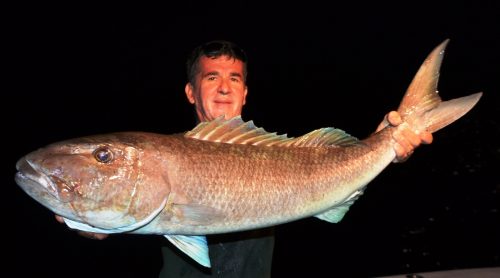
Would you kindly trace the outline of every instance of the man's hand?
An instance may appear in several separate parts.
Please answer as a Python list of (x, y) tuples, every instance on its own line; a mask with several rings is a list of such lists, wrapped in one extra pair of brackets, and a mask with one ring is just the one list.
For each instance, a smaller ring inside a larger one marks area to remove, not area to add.
[[(78, 234), (84, 237), (92, 239), (102, 240), (108, 237), (108, 234), (93, 233), (89, 232), (82, 231), (76, 230)], [(60, 216), (59, 215), (55, 215), (56, 220), (61, 223), (64, 223), (64, 219)]]
[[(413, 153), (413, 152), (419, 145), (424, 144), (431, 144), (433, 140), (433, 137), (431, 133), (426, 131), (423, 131), (418, 134), (414, 133), (410, 128), (402, 126), (404, 127), (400, 129), (393, 133), (393, 138), (396, 142), (394, 149), (396, 154), (396, 158), (392, 162), (398, 163), (406, 161)], [(401, 118), (398, 112), (392, 111), (385, 116), (383, 121), (379, 125), (376, 131), (376, 133), (388, 125), (395, 126), (399, 126), (402, 122)]]

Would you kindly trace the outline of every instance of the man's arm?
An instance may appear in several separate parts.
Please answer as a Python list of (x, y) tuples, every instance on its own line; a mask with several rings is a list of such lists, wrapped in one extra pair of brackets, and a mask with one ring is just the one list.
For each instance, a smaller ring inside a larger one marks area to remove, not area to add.
[[(406, 161), (412, 154), (417, 147), (422, 144), (431, 144), (433, 140), (433, 136), (430, 132), (424, 131), (417, 134), (408, 128), (404, 128), (392, 134), (394, 139), (395, 139), (396, 143), (394, 147), (396, 153), (396, 157), (393, 162), (398, 163)], [(383, 128), (388, 125), (397, 126), (401, 124), (402, 122), (401, 118), (398, 112), (392, 111), (385, 116), (383, 121), (378, 125), (376, 132), (380, 131)]]

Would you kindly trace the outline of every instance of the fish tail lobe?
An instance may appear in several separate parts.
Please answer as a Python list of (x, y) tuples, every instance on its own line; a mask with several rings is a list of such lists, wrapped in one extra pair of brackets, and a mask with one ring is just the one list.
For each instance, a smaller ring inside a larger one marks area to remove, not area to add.
[(417, 132), (425, 130), (432, 133), (452, 123), (464, 115), (476, 105), (482, 95), (481, 92), (458, 98), (446, 101), (443, 101), (438, 94), (437, 87), (439, 76), (439, 72), (444, 53), (449, 40), (447, 39), (435, 48), (428, 56), (417, 72), (403, 98), (398, 109), (403, 121), (409, 124), (412, 129)]

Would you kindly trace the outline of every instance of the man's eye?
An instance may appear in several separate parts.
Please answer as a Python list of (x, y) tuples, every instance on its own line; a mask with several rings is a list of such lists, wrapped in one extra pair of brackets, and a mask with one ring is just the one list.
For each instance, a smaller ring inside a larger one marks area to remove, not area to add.
[(209, 76), (207, 79), (207, 80), (212, 81), (216, 79), (216, 77), (214, 76)]

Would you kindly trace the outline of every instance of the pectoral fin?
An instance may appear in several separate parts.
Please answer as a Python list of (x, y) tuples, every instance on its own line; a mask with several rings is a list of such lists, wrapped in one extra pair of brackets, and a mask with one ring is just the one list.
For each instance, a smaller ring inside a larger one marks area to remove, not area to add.
[(185, 225), (208, 225), (218, 221), (224, 218), (224, 215), (219, 211), (211, 207), (202, 205), (194, 204), (172, 204), (172, 211), (176, 218)]
[(206, 238), (205, 236), (195, 236), (173, 235), (164, 235), (170, 242), (197, 262), (202, 265), (206, 267), (211, 267)]
[(72, 229), (77, 230), (88, 232), (97, 233), (108, 233), (119, 232), (112, 229), (107, 229), (109, 230), (93, 227), (87, 224), (75, 221), (65, 218), (64, 217), (64, 221), (67, 226)]

